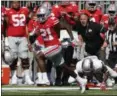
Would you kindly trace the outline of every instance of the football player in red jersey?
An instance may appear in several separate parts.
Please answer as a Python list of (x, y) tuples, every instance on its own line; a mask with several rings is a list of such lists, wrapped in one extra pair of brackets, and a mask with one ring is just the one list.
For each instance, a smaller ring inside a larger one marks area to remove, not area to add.
[(102, 13), (100, 10), (96, 9), (97, 7), (96, 6), (96, 2), (91, 0), (92, 1), (88, 1), (87, 5), (87, 9), (83, 10), (81, 10), (81, 14), (83, 12), (87, 13), (90, 17), (90, 20), (94, 22), (100, 23), (101, 18), (103, 14)]
[[(8, 10), (6, 14), (7, 24), (7, 36), (10, 49), (11, 49), (13, 61), (11, 65), (10, 66), (11, 69), (13, 73), (11, 80), (11, 84), (17, 84), (16, 68), (17, 62), (19, 57), (21, 60), (21, 64), (24, 71), (23, 71), (25, 79), (25, 83), (30, 85), (34, 84), (31, 79), (29, 73), (29, 66), (28, 51), (28, 41), (26, 35), (27, 35), (26, 32), (26, 28), (27, 18), (29, 14), (29, 12), (27, 8), (25, 7), (20, 7), (20, 5), (19, 1), (12, 1), (12, 5), (11, 5), (12, 7)], [(7, 63), (9, 63), (8, 61)]]
[(108, 8), (108, 14), (104, 14), (101, 19), (101, 22), (100, 23), (105, 26), (105, 28), (109, 29), (108, 28), (108, 22), (109, 18), (115, 18), (116, 23), (117, 21), (117, 15), (116, 8), (115, 4), (111, 4)]
[[(62, 2), (61, 4), (58, 5), (56, 5), (52, 8), (53, 9), (52, 12), (53, 14), (55, 14), (56, 17), (58, 15), (59, 18), (61, 18), (61, 17), (64, 18), (67, 21), (67, 23), (71, 24), (71, 25), (75, 23), (73, 21), (74, 21), (74, 18), (78, 17), (78, 5), (75, 2)], [(56, 14), (58, 14), (56, 15)]]
[[(37, 16), (39, 20), (38, 25), (39, 29), (38, 29), (41, 36), (42, 36), (44, 43), (44, 47), (40, 47), (42, 48), (41, 50), (37, 50), (36, 54), (38, 55), (37, 58), (38, 56), (37, 60), (38, 58), (38, 62), (40, 69), (41, 72), (38, 72), (37, 75), (38, 77), (37, 84), (45, 84), (50, 85), (50, 83), (47, 77), (47, 75), (46, 70), (44, 66), (45, 62), (45, 58), (49, 58), (51, 60), (55, 63), (55, 66), (59, 66), (58, 65), (63, 63), (63, 57), (61, 55), (61, 51), (62, 47), (61, 49), (59, 38), (56, 32), (58, 31), (59, 33), (60, 29), (61, 28), (57, 28), (59, 27), (58, 23), (59, 25), (59, 21), (56, 17), (52, 17), (50, 16), (50, 12), (47, 8), (43, 7), (40, 7), (39, 13), (37, 13)], [(40, 36), (38, 40), (39, 43), (40, 44)], [(42, 75), (42, 78), (40, 78), (41, 76), (39, 75)], [(37, 45), (37, 42), (36, 44), (38, 47), (39, 45)]]
[[(61, 40), (63, 45), (65, 46), (67, 46), (62, 50), (64, 51), (64, 55), (65, 61), (68, 66), (71, 65), (72, 58), (73, 52), (73, 45), (72, 47), (69, 43), (71, 37), (71, 40), (73, 40), (73, 37), (72, 26), (75, 25), (75, 20), (77, 20), (76, 16), (77, 18), (78, 16), (77, 17), (78, 13), (78, 6), (74, 3), (76, 2), (64, 2), (64, 1), (59, 4), (60, 5), (56, 5), (52, 8), (53, 10), (52, 9), (53, 15), (54, 13), (56, 17), (60, 20), (61, 30), (64, 30), (62, 31), (61, 32), (62, 35), (62, 32), (66, 32), (64, 31), (65, 29), (68, 33), (70, 37), (66, 37), (64, 34), (63, 37)], [(67, 83), (68, 79), (67, 81), (68, 74), (66, 74), (67, 72), (66, 73), (64, 69), (65, 76), (64, 74), (62, 79), (63, 85), (66, 85), (68, 82)], [(58, 84), (56, 83), (54, 84), (59, 85), (60, 79), (58, 80)], [(68, 44), (66, 45), (64, 45), (67, 41)], [(62, 37), (61, 35), (60, 39)]]
[(82, 91), (85, 90), (85, 87), (83, 87), (84, 83), (88, 82), (85, 80), (79, 80), (82, 79), (78, 77), (77, 74), (75, 74), (65, 63), (64, 65), (64, 60), (61, 52), (62, 50), (61, 44), (59, 40), (59, 35), (60, 29), (59, 20), (55, 17), (51, 17), (48, 9), (44, 7), (40, 7), (40, 9), (38, 13), (37, 11), (37, 16), (39, 21), (38, 22), (38, 28), (39, 28), (36, 33), (40, 35), (38, 36), (41, 36), (41, 37), (38, 37), (41, 38), (42, 37), (43, 41), (44, 41), (43, 44), (41, 43), (40, 42), (40, 38), (38, 42), (38, 45), (36, 42), (36, 49), (37, 49), (39, 50), (35, 50), (36, 58), (38, 62), (40, 70), (41, 71), (37, 73), (37, 75), (38, 79), (36, 83), (39, 84), (44, 84), (49, 85), (50, 83), (47, 77), (47, 75), (45, 67), (45, 61), (47, 57), (49, 59), (53, 62), (54, 66), (54, 67), (61, 66), (62, 68), (64, 67), (70, 74), (71, 75), (75, 78), (76, 78), (77, 81), (80, 82), (82, 89)]

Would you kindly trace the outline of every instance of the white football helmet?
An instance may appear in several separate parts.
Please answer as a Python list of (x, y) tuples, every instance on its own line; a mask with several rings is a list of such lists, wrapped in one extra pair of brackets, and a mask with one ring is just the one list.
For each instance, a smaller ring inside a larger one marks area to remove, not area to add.
[(50, 10), (48, 11), (51, 11), (52, 7), (52, 6), (49, 2), (45, 2), (41, 5), (41, 7), (45, 7)]
[(87, 4), (87, 9), (90, 11), (95, 11), (97, 7), (96, 2), (97, 1), (89, 0)]
[(14, 59), (13, 58), (12, 53), (9, 47), (7, 46), (5, 46), (5, 50), (4, 53), (3, 58), (6, 64), (11, 65)]
[(93, 68), (93, 61), (89, 58), (87, 58), (83, 60), (82, 64), (82, 68), (83, 72), (88, 73), (92, 72)]
[(13, 55), (9, 46), (8, 38), (6, 37), (4, 40), (4, 46), (3, 59), (6, 64), (11, 65), (14, 59), (13, 60)]
[(40, 7), (38, 12), (37, 10), (37, 17), (40, 23), (42, 23), (46, 21), (50, 15), (51, 14), (49, 10), (50, 9), (48, 9), (45, 7), (41, 7)]
[(117, 9), (115, 5), (113, 4), (111, 4), (108, 8), (108, 12), (110, 16), (115, 16), (116, 15), (116, 11)]

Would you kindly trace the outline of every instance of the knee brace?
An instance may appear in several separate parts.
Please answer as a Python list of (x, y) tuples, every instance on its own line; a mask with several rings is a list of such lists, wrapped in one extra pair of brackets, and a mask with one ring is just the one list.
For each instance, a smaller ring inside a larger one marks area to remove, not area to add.
[(12, 70), (16, 70), (17, 66), (18, 58), (17, 59), (16, 58), (10, 66), (11, 71)]
[(22, 68), (25, 69), (29, 69), (29, 59), (27, 58), (25, 59), (21, 59), (22, 64)]

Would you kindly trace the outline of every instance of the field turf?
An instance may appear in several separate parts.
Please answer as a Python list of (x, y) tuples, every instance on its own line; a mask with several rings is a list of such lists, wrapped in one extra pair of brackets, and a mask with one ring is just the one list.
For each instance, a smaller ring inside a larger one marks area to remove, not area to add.
[[(117, 90), (109, 89), (105, 90), (107, 91), (102, 91), (99, 89), (92, 89), (88, 90), (83, 94), (81, 94), (79, 89), (77, 88), (79, 87), (55, 87), (57, 86), (53, 87), (44, 87), (28, 86), (2, 86), (2, 96), (117, 96)], [(50, 88), (52, 89), (49, 89)], [(72, 89), (69, 89), (70, 88)]]

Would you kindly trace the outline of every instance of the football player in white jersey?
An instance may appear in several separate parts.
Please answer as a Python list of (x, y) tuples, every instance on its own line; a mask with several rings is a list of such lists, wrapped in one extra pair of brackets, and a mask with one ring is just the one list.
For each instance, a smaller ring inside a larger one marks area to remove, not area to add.
[[(85, 58), (78, 62), (76, 66), (76, 69), (74, 70), (78, 76), (79, 75), (82, 79), (85, 78), (83, 79), (87, 78), (88, 80), (92, 79), (90, 78), (94, 76), (101, 84), (100, 85), (100, 87), (103, 91), (104, 90), (106, 89), (106, 85), (105, 83), (109, 75), (112, 77), (117, 77), (117, 72), (112, 69), (106, 65), (100, 60), (95, 56), (89, 56)], [(68, 82), (70, 83), (75, 81), (75, 79), (71, 77), (69, 77), (69, 81)], [(83, 93), (85, 90), (84, 88)], [(86, 86), (85, 84), (84, 86)]]

